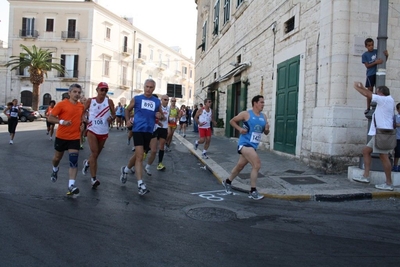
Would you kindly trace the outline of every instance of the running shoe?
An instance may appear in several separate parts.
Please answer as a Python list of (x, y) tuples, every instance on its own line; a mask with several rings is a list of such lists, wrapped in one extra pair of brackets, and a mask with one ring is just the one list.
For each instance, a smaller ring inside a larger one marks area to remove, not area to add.
[(356, 176), (352, 178), (353, 180), (359, 182), (364, 183), (368, 183), (370, 182), (369, 179), (368, 179), (362, 175), (358, 175), (360, 176)]
[(208, 159), (210, 157), (208, 157), (206, 152), (203, 152), (202, 155), (203, 160), (204, 159)]
[(78, 187), (74, 186), (76, 185), (71, 185), (68, 189), (67, 195), (72, 196), (70, 195), (75, 195), (79, 194), (79, 190)]
[(9, 143), (11, 145), (13, 145), (13, 140), (10, 140)]
[(122, 184), (125, 184), (127, 180), (127, 175), (129, 174), (125, 173), (124, 169), (125, 171), (125, 166), (123, 166), (122, 168), (121, 166), (121, 171), (120, 180)]
[(87, 171), (89, 168), (88, 160), (86, 158), (83, 162), (82, 174), (85, 175), (86, 175)]
[(194, 147), (195, 150), (199, 149), (198, 148), (198, 144), (197, 140), (195, 140)]
[(379, 185), (375, 185), (375, 188), (382, 190), (392, 191), (394, 190), (392, 185), (389, 185), (385, 183)]
[(52, 182), (56, 182), (58, 177), (57, 175), (58, 171), (55, 172), (53, 169), (51, 176), (51, 180)]
[(97, 179), (95, 180), (91, 179), (92, 189), (98, 189), (96, 188), (100, 185), (100, 181)]
[(150, 192), (146, 187), (146, 184), (142, 183), (138, 186), (138, 194), (141, 195), (141, 196), (146, 194)]
[(145, 168), (144, 168), (147, 175), (150, 176), (152, 175), (150, 170), (150, 166), (147, 166), (146, 164)]
[(186, 134), (183, 134), (184, 139), (186, 136)]
[(264, 196), (259, 194), (257, 191), (252, 191), (254, 192), (249, 192), (249, 193), (248, 197), (255, 200), (260, 200), (264, 198)]
[(167, 168), (162, 164), (164, 163), (160, 162), (157, 167), (157, 170), (160, 171), (164, 170)]
[(231, 186), (231, 184), (226, 183), (226, 180), (224, 180), (223, 182), (222, 180), (222, 185), (223, 185), (227, 194), (233, 194)]

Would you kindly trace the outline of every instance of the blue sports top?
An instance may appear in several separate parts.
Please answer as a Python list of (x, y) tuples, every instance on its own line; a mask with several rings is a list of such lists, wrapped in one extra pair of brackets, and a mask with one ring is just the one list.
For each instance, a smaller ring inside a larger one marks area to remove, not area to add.
[(153, 96), (149, 98), (143, 95), (138, 95), (134, 97), (135, 102), (134, 107), (134, 122), (132, 132), (144, 132), (153, 133), (155, 122), (155, 115), (159, 110), (161, 103), (159, 99)]
[(250, 116), (249, 120), (243, 122), (243, 128), (247, 129), (249, 131), (245, 134), (241, 134), (239, 138), (238, 145), (239, 146), (254, 147), (252, 148), (257, 149), (260, 141), (261, 141), (261, 136), (265, 129), (267, 122), (265, 119), (264, 114), (262, 113), (258, 116), (254, 114), (253, 110), (248, 110)]

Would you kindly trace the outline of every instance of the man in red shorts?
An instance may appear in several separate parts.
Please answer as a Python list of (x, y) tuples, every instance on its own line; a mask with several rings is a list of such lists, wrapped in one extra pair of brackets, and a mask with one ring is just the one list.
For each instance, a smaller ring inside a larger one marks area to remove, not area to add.
[(194, 118), (194, 119), (198, 125), (199, 135), (199, 140), (195, 140), (194, 148), (197, 150), (199, 144), (203, 144), (204, 142), (204, 146), (202, 154), (202, 158), (204, 159), (208, 159), (207, 152), (207, 150), (210, 145), (212, 132), (211, 128), (211, 124), (212, 122), (215, 127), (216, 123), (216, 122), (213, 118), (212, 109), (210, 108), (212, 104), (212, 100), (208, 98), (204, 100), (204, 107), (199, 109), (196, 114)]

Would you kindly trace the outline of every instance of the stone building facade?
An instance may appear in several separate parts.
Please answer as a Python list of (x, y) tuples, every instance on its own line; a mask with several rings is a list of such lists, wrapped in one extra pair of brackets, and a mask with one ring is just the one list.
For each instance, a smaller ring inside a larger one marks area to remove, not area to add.
[[(379, 14), (379, 1), (315, 0), (304, 1), (288, 0), (196, 0), (198, 11), (196, 64), (195, 71), (195, 97), (198, 102), (207, 97), (213, 99), (216, 116), (223, 119), (225, 123), (225, 137), (239, 136), (229, 124), (229, 120), (237, 113), (251, 107), (251, 98), (259, 93), (265, 97), (264, 112), (269, 120), (271, 132), (268, 136), (263, 135), (261, 147), (301, 160), (313, 166), (323, 169), (328, 173), (346, 170), (348, 165), (355, 164), (367, 139), (367, 128), (368, 122), (363, 113), (366, 106), (366, 99), (353, 89), (353, 81), (365, 81), (366, 68), (361, 62), (361, 55), (365, 51), (364, 40), (368, 37), (375, 39), (375, 46), (377, 41)], [(387, 63), (386, 84), (390, 89), (396, 102), (400, 102), (399, 84), (399, 54), (400, 50), (399, 17), (400, 3), (396, 0), (389, 3), (387, 49), (390, 55)]]
[[(57, 61), (64, 65), (67, 73), (63, 74), (53, 71), (49, 72), (47, 77), (41, 87), (39, 98), (39, 105), (47, 104), (51, 100), (60, 101), (71, 83), (78, 83), (82, 85), (86, 97), (91, 97), (96, 94), (95, 90), (98, 83), (103, 81), (108, 83), (110, 88), (107, 95), (116, 103), (128, 103), (133, 96), (143, 92), (143, 83), (148, 78), (153, 78), (157, 84), (155, 93), (161, 95), (167, 93), (167, 84), (178, 84), (182, 86), (182, 98), (177, 101), (181, 104), (192, 105), (193, 101), (194, 81), (194, 61), (180, 53), (179, 48), (171, 48), (134, 26), (129, 18), (121, 18), (94, 1), (71, 1), (63, 0), (59, 1), (45, 0), (32, 1), (20, 0), (9, 0), (10, 6), (10, 15), (8, 48), (8, 55), (19, 55), (22, 51), (20, 43), (29, 47), (33, 45), (50, 51)], [(27, 70), (23, 71), (7, 72), (8, 85), (6, 102), (15, 97), (28, 106), (32, 93), (32, 85), (29, 81)]]

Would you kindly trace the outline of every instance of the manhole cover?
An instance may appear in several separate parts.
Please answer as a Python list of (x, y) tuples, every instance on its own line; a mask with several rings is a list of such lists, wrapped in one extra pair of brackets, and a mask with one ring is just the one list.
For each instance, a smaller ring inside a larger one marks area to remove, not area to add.
[(221, 222), (225, 221), (236, 220), (237, 218), (236, 213), (222, 208), (208, 207), (203, 207), (199, 208), (195, 208), (191, 209), (187, 212), (187, 216), (193, 219), (202, 221)]
[(305, 171), (293, 170), (286, 170), (285, 172), (289, 173), (298, 174), (303, 174), (304, 172)]
[(310, 176), (297, 176), (291, 177), (288, 176), (284, 177), (279, 177), (283, 180), (293, 185), (301, 185), (318, 184), (322, 184), (326, 183), (322, 181)]
[[(240, 173), (238, 176), (242, 179), (250, 179), (250, 173)], [(258, 172), (257, 178), (261, 178), (265, 177), (263, 174), (259, 173)]]

